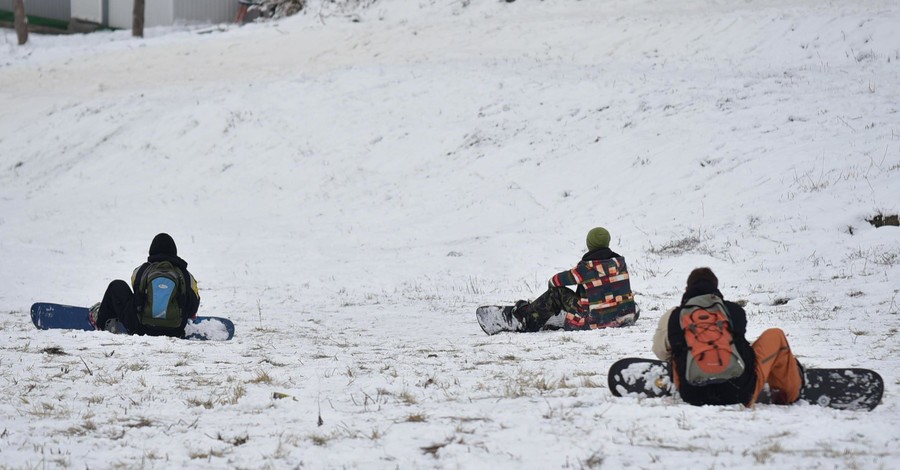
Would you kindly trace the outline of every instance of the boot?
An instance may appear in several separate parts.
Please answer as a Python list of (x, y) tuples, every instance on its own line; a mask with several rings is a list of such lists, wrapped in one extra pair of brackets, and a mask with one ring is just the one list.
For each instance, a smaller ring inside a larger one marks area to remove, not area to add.
[(516, 331), (525, 331), (527, 322), (528, 315), (530, 312), (530, 303), (524, 300), (519, 300), (508, 313), (504, 312), (507, 322), (514, 326)]
[(801, 383), (800, 392), (798, 400), (804, 399), (806, 390), (807, 383), (807, 379), (805, 373), (805, 369), (799, 361), (795, 359), (798, 367), (801, 379)]
[(97, 302), (89, 310), (89, 321), (95, 330), (97, 330), (98, 318), (101, 303)]

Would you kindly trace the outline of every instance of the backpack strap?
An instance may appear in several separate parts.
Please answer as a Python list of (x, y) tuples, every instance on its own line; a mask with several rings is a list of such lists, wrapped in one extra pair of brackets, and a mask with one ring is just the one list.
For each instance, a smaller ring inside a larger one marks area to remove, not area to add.
[(135, 307), (137, 311), (141, 311), (146, 303), (146, 296), (144, 292), (145, 291), (146, 279), (144, 279), (146, 271), (151, 264), (148, 262), (141, 265), (135, 273), (132, 287), (134, 292)]
[(180, 291), (176, 294), (178, 295), (179, 303), (184, 310), (187, 306), (187, 299), (188, 301), (187, 292), (190, 288), (190, 283), (191, 283), (189, 274), (187, 274), (186, 270), (180, 267), (176, 267), (181, 274), (182, 282), (181, 281)]

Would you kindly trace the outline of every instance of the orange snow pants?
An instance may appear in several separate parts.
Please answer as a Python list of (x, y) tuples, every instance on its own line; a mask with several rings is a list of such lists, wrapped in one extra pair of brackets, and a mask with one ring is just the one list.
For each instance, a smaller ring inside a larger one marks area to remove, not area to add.
[(752, 346), (756, 356), (756, 369), (757, 379), (755, 391), (749, 406), (754, 404), (765, 384), (768, 383), (773, 392), (779, 391), (783, 393), (783, 398), (778, 399), (779, 393), (773, 393), (773, 403), (777, 401), (777, 404), (789, 404), (798, 400), (802, 385), (802, 378), (798, 362), (791, 351), (784, 333), (781, 329), (774, 328), (764, 331)]

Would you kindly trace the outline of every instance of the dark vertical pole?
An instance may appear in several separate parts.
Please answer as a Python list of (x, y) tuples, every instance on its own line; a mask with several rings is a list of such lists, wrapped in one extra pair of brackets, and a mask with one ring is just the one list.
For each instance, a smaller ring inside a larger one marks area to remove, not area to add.
[(144, 31), (145, 2), (146, 0), (134, 0), (133, 9), (133, 27), (132, 33), (133, 37), (143, 37)]
[(25, 11), (24, 0), (13, 0), (14, 19), (14, 23), (19, 45), (24, 45), (28, 39), (28, 25), (26, 13)]

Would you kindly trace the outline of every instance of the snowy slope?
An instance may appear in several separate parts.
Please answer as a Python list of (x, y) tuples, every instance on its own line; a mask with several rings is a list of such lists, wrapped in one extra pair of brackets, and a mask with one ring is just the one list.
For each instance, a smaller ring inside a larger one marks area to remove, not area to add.
[[(151, 29), (143, 40), (122, 32), (63, 37), (31, 36), (30, 44), (17, 48), (13, 32), (0, 30), (0, 317), (0, 467), (65, 467), (553, 468), (558, 467), (837, 467), (890, 468), (900, 453), (899, 418), (900, 228), (871, 226), (865, 219), (900, 213), (900, 8), (893, 1), (582, 1), (454, 2), (383, 0), (356, 11), (313, 2), (308, 14), (264, 25)], [(695, 408), (669, 400), (614, 399), (605, 387), (607, 366), (622, 356), (650, 356), (650, 340), (660, 313), (677, 301), (689, 270), (708, 265), (718, 273), (727, 297), (748, 302), (750, 338), (773, 325), (785, 330), (800, 361), (812, 366), (869, 367), (879, 371), (888, 385), (883, 404), (873, 413), (841, 412), (809, 406)], [(34, 331), (26, 315), (35, 300), (91, 305), (112, 279), (128, 277), (160, 230), (172, 233), (201, 286), (202, 313), (233, 318), (238, 336), (226, 344), (78, 332)], [(538, 296), (549, 277), (580, 259), (585, 231), (598, 224), (613, 232), (613, 248), (627, 257), (644, 315), (634, 328), (611, 331), (484, 336), (473, 319), (475, 306)]]

